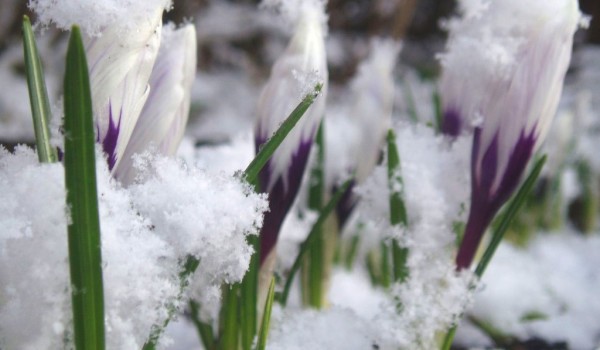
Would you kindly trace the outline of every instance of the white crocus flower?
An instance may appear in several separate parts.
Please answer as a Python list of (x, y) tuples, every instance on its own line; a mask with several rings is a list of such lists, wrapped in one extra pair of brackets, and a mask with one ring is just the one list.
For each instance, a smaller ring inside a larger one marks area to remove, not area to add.
[(269, 194), (270, 211), (266, 213), (261, 233), (261, 264), (274, 247), (281, 225), (298, 191), (316, 131), (324, 114), (328, 74), (326, 63), (324, 36), (326, 31), (325, 22), (324, 3), (317, 0), (301, 2), (297, 9), (299, 14), (294, 34), (286, 50), (273, 66), (270, 78), (260, 97), (258, 105), (258, 117), (255, 129), (255, 142), (257, 150), (276, 130), (298, 104), (306, 93), (310, 93), (318, 82), (323, 84), (321, 94), (276, 151), (259, 176), (261, 190)]
[(98, 142), (102, 144), (108, 159), (109, 168), (114, 172), (124, 153), (127, 144), (150, 91), (148, 82), (159, 49), (161, 33), (163, 7), (155, 11), (154, 15), (138, 22), (135, 30), (123, 31), (123, 28), (112, 27), (103, 31), (100, 36), (84, 38), (88, 62), (93, 105)]
[(325, 128), (327, 139), (340, 146), (327, 143), (326, 150), (326, 161), (329, 186), (334, 190), (335, 185), (348, 175), (353, 173), (354, 181), (338, 204), (337, 211), (340, 228), (346, 222), (356, 204), (358, 199), (353, 193), (353, 186), (363, 183), (372, 172), (381, 156), (386, 134), (390, 128), (393, 109), (394, 87), (393, 70), (395, 66), (400, 48), (399, 43), (388, 40), (377, 40), (372, 43), (372, 50), (369, 56), (359, 67), (351, 86), (351, 100), (348, 104), (351, 109), (345, 112), (344, 116), (348, 119), (348, 130), (341, 133), (334, 124)]
[(563, 81), (570, 62), (573, 38), (581, 18), (576, 0), (533, 0), (525, 2), (518, 0), (470, 0), (462, 2), (464, 15), (462, 19), (450, 24), (451, 34), (448, 46), (448, 52), (441, 56), (444, 73), (441, 84), (442, 96), (446, 116), (450, 112), (464, 125), (469, 125), (474, 129), (471, 172), (472, 180), (471, 207), (464, 238), (457, 257), (458, 269), (469, 267), (484, 232), (498, 210), (516, 188), (527, 164), (544, 139), (556, 111), (563, 86)]
[(125, 184), (129, 184), (134, 180), (135, 174), (132, 157), (150, 149), (154, 150), (165, 156), (170, 156), (175, 154), (183, 136), (189, 113), (192, 84), (196, 75), (196, 33), (194, 25), (188, 24), (177, 30), (172, 26), (165, 26), (162, 31), (161, 46), (149, 80), (150, 92), (121, 159), (115, 171), (115, 177)]

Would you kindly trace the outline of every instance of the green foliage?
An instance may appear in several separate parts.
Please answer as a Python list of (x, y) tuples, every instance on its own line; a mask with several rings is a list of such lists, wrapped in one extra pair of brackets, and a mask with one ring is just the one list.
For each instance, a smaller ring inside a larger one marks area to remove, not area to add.
[(75, 344), (76, 350), (100, 350), (105, 348), (104, 310), (101, 249), (95, 158), (95, 139), (90, 88), (86, 58), (79, 28), (75, 26), (72, 31), (68, 47), (64, 85), (64, 123), (65, 137), (64, 154), (65, 180), (67, 195), (67, 204), (70, 209), (70, 222), (68, 226), (69, 259), (72, 290), (72, 302)]

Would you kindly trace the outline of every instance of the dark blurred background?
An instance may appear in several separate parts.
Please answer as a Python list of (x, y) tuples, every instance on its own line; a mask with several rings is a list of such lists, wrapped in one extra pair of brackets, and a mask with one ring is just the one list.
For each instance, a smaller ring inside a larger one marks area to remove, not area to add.
[[(440, 20), (451, 16), (456, 6), (456, 0), (329, 0), (328, 5), (330, 35), (335, 36), (339, 33), (343, 33), (346, 41), (354, 39), (359, 41), (374, 35), (401, 38), (405, 41), (402, 57), (403, 63), (427, 71), (436, 69), (433, 54), (443, 48), (445, 33), (440, 27)], [(0, 54), (9, 43), (20, 35), (21, 16), (25, 13), (30, 14), (27, 8), (27, 2), (22, 0), (0, 0)], [(224, 38), (226, 42), (220, 42), (217, 49), (222, 50), (224, 46), (229, 46), (237, 51), (246, 53), (250, 61), (246, 62), (261, 72), (270, 61), (263, 56), (264, 31), (258, 30), (242, 37)], [(202, 0), (174, 0), (174, 9), (165, 15), (165, 19), (179, 23), (183, 20), (193, 20), (206, 11), (216, 1)], [(580, 0), (580, 5), (583, 12), (593, 16), (589, 29), (585, 33), (578, 36), (579, 43), (585, 42), (600, 45), (600, 0)], [(215, 61), (220, 57), (215, 52), (214, 42), (207, 41), (199, 45), (199, 62), (200, 68), (220, 63)], [(331, 77), (334, 81), (340, 79), (344, 80), (353, 73), (357, 59), (346, 59), (332, 70)], [(220, 2), (248, 9), (255, 9), (261, 0), (221, 0)], [(227, 17), (221, 20), (227, 22)]]

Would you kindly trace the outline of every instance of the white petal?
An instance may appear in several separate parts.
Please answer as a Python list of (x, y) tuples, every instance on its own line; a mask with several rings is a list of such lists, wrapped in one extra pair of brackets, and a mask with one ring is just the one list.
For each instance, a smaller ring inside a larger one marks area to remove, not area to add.
[(89, 64), (93, 106), (99, 142), (103, 142), (108, 137), (113, 137), (116, 135), (108, 135), (112, 115), (112, 123), (118, 126), (118, 135), (113, 155), (116, 159), (113, 170), (121, 159), (128, 141), (149, 93), (148, 80), (154, 64), (160, 43), (162, 9), (156, 11), (154, 16), (148, 19), (134, 31), (125, 36), (115, 29), (111, 28), (106, 29), (100, 37), (86, 38), (86, 51)]
[(130, 183), (134, 178), (135, 171), (132, 166), (132, 155), (144, 152), (151, 147), (162, 154), (168, 156), (174, 155), (182, 138), (189, 114), (191, 93), (191, 89), (196, 73), (196, 32), (193, 25), (188, 25), (176, 30), (170, 26), (164, 26), (162, 34), (161, 47), (149, 80), (150, 92), (115, 174), (124, 183)]
[(277, 150), (272, 157), (272, 174), (270, 187), (278, 177), (286, 173), (290, 163), (293, 152), (297, 150), (301, 141), (311, 140), (323, 116), (327, 90), (328, 73), (326, 63), (323, 21), (323, 9), (319, 7), (307, 7), (303, 12), (291, 41), (283, 55), (275, 63), (271, 72), (271, 76), (260, 97), (258, 105), (258, 118), (255, 131), (258, 138), (265, 140), (271, 136), (297, 105), (307, 91), (311, 91), (317, 81), (310, 78), (316, 75), (319, 82), (324, 84), (320, 95)]
[(391, 41), (375, 41), (373, 45), (371, 55), (359, 68), (359, 74), (353, 82), (354, 102), (352, 110), (352, 117), (360, 128), (360, 141), (352, 151), (357, 162), (356, 169), (356, 176), (358, 183), (362, 183), (370, 174), (377, 163), (387, 132), (391, 126), (394, 94), (394, 86), (393, 71), (400, 48), (399, 44)]
[(536, 150), (543, 140), (555, 113), (562, 90), (564, 77), (570, 61), (573, 36), (580, 21), (580, 15), (576, 0), (532, 0), (525, 3), (519, 0), (462, 0), (463, 18), (450, 22), (451, 35), (448, 45), (448, 52), (440, 56), (444, 71), (440, 83), (444, 109), (455, 109), (467, 125), (477, 123), (482, 129), (479, 152), (475, 163), (480, 164), (484, 154), (497, 134), (499, 138), (496, 178), (493, 183), (492, 192), (498, 187), (509, 161), (509, 157), (522, 133), (529, 134), (533, 133), (536, 137)]

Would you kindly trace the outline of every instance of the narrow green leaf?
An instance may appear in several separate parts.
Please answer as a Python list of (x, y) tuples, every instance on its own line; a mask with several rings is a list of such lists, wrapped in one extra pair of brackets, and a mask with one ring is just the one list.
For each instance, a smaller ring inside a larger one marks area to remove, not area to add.
[[(407, 211), (402, 196), (402, 178), (400, 175), (400, 161), (399, 154), (396, 143), (396, 137), (394, 131), (390, 129), (387, 136), (388, 174), (388, 185), (390, 193), (389, 203), (390, 207), (390, 224), (393, 226), (400, 225), (404, 227), (408, 226)], [(394, 277), (394, 281), (404, 281), (407, 277), (409, 272), (406, 263), (409, 252), (407, 248), (401, 247), (395, 239), (392, 243), (392, 257)]]
[(70, 209), (71, 220), (68, 226), (69, 259), (72, 290), (72, 300), (75, 346), (76, 350), (89, 349), (99, 350), (105, 348), (103, 284), (102, 275), (100, 228), (99, 221), (95, 163), (95, 139), (90, 88), (86, 58), (79, 28), (74, 26), (71, 34), (67, 55), (64, 85), (64, 119), (65, 141), (64, 149), (65, 179), (67, 194), (67, 204)]
[(513, 343), (515, 339), (510, 336), (505, 334), (491, 324), (475, 317), (471, 315), (467, 317), (472, 324), (491, 339), (496, 347), (501, 348), (508, 348), (512, 342)]
[(190, 316), (196, 328), (205, 350), (213, 350), (215, 346), (215, 340), (212, 327), (211, 325), (206, 323), (201, 320), (199, 315), (200, 311), (200, 306), (196, 301), (191, 300), (189, 304), (190, 308)]
[(500, 219), (500, 223), (497, 229), (494, 230), (491, 241), (484, 253), (475, 270), (476, 275), (481, 278), (500, 243), (505, 233), (510, 226), (513, 219), (527, 198), (540, 174), (547, 157), (545, 155), (537, 161), (523, 184), (519, 189), (517, 193), (509, 203), (506, 211), (504, 211)]
[(239, 290), (239, 284), (235, 284), (231, 286), (223, 285), (223, 294), (220, 320), (220, 338), (218, 344), (218, 350), (234, 350), (238, 348), (239, 335), (238, 318)]
[(367, 254), (366, 259), (366, 265), (372, 286), (376, 286), (380, 285), (380, 280), (378, 268), (377, 263), (377, 256), (374, 251), (372, 251)]
[(281, 300), (281, 304), (285, 306), (287, 302), (287, 300), (293, 279), (301, 264), (303, 257), (312, 243), (317, 237), (318, 230), (323, 225), (327, 218), (337, 205), (339, 201), (352, 182), (352, 179), (349, 179), (341, 186), (321, 211), (309, 234), (304, 242), (300, 246), (299, 252), (293, 264), (285, 284)]
[(385, 288), (389, 288), (391, 284), (391, 273), (389, 268), (390, 264), (389, 257), (389, 248), (386, 242), (381, 242), (380, 245), (380, 285)]
[[(326, 268), (324, 264), (326, 263), (325, 253), (325, 240), (323, 226), (317, 228), (316, 237), (312, 243), (306, 255), (304, 267), (307, 269), (307, 277), (303, 286), (305, 290), (306, 300), (310, 306), (319, 309), (323, 306), (323, 298), (325, 286), (324, 275)], [(308, 205), (310, 209), (317, 212), (322, 210), (324, 190), (324, 159), (325, 155), (324, 142), (324, 123), (322, 122), (319, 128), (316, 136), (317, 154), (316, 160), (310, 174), (309, 186)]]
[(322, 84), (317, 84), (313, 92), (309, 93), (291, 113), (269, 140), (261, 147), (258, 153), (245, 170), (244, 173), (245, 178), (248, 183), (255, 184), (257, 179), (258, 174), (278, 147), (304, 114), (321, 92)]
[(275, 293), (275, 280), (276, 279), (272, 278), (269, 288), (266, 302), (264, 310), (262, 322), (258, 340), (257, 350), (265, 350), (270, 326), (270, 321), (272, 309)]
[(351, 270), (352, 267), (356, 258), (358, 252), (358, 248), (360, 241), (360, 235), (356, 235), (351, 238), (349, 246), (346, 255), (344, 264), (345, 264), (346, 269)]
[(441, 97), (438, 91), (437, 90), (433, 92), (432, 97), (432, 102), (434, 107), (435, 119), (435, 129), (438, 133), (441, 131), (443, 122), (443, 114), (442, 110)]
[(408, 80), (404, 79), (402, 81), (403, 94), (405, 98), (405, 101), (407, 105), (407, 111), (411, 119), (415, 123), (419, 121), (419, 119), (413, 93), (409, 83)]
[(253, 235), (248, 237), (249, 244), (254, 248), (254, 252), (251, 258), (249, 269), (242, 281), (240, 285), (240, 291), (241, 333), (242, 349), (247, 350), (251, 349), (257, 330), (258, 315), (257, 310), (258, 296), (259, 262), (258, 258), (260, 253), (259, 252), (260, 247), (258, 237), (259, 236)]
[(184, 291), (189, 284), (189, 279), (197, 269), (200, 263), (199, 260), (192, 256), (188, 256), (185, 261), (182, 270), (179, 274), (179, 280), (180, 282), (179, 291), (175, 301), (168, 304), (167, 307), (167, 318), (159, 325), (153, 325), (151, 329), (150, 335), (143, 347), (143, 350), (154, 350), (160, 338), (168, 325), (175, 315), (177, 311), (175, 304), (182, 300)]
[(446, 334), (443, 341), (441, 348), (441, 350), (450, 350), (457, 330), (457, 325), (453, 325), (450, 329)]
[(48, 127), (51, 114), (49, 103), (48, 95), (41, 62), (38, 52), (30, 20), (24, 15), (22, 28), (23, 32), (24, 57), (25, 61), (25, 70), (27, 79), (32, 115), (39, 161), (43, 163), (51, 163), (57, 161), (57, 155), (55, 149), (51, 146), (50, 141), (51, 135)]
[(402, 190), (401, 190), (403, 183), (400, 174), (400, 163), (399, 154), (396, 143), (396, 137), (394, 131), (390, 129), (387, 135), (387, 143), (388, 167), (387, 171), (388, 177), (388, 184), (390, 192), (389, 204), (390, 206), (390, 221), (391, 225), (396, 225), (400, 224), (403, 226), (407, 226), (408, 222), (406, 208), (402, 196)]

